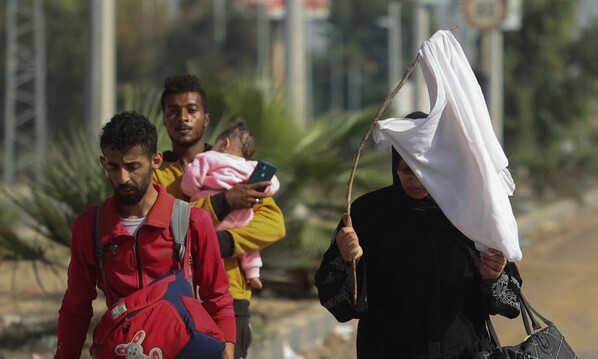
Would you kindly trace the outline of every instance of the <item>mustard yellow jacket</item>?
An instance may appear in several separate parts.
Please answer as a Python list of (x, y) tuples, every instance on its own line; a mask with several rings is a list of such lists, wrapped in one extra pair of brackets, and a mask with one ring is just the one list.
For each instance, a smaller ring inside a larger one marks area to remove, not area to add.
[[(238, 228), (233, 228), (228, 230), (233, 239), (234, 249), (232, 256), (223, 259), (230, 283), (230, 292), (234, 299), (247, 300), (251, 299), (251, 290), (239, 263), (238, 256), (254, 250), (259, 250), (285, 237), (286, 231), (282, 212), (271, 197), (266, 197), (261, 203), (254, 206), (254, 217), (248, 225)], [(170, 162), (165, 160), (159, 169), (155, 170), (153, 174), (153, 180), (162, 185), (176, 198), (189, 200), (181, 191), (181, 181), (184, 171), (181, 161)], [(220, 223), (208, 196), (192, 203), (201, 208), (209, 212), (214, 224)]]

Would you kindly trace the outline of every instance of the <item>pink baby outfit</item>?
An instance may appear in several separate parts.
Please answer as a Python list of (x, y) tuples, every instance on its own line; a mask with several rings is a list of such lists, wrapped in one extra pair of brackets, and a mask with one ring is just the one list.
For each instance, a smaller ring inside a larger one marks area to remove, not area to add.
[[(182, 178), (181, 187), (183, 193), (190, 197), (190, 201), (195, 201), (201, 198), (230, 189), (236, 184), (246, 182), (257, 165), (257, 161), (247, 160), (242, 157), (211, 150), (198, 154), (192, 162), (187, 165), (187, 169)], [(217, 231), (240, 227), (249, 223), (253, 217), (253, 209), (235, 209), (225, 217), (216, 227)], [(259, 269), (262, 265), (262, 261), (258, 251), (253, 251), (240, 256), (241, 266), (244, 270), (247, 278), (257, 278), (259, 274)], [(267, 186), (264, 193), (270, 197), (277, 192), (281, 184), (275, 175), (270, 181), (271, 185)]]

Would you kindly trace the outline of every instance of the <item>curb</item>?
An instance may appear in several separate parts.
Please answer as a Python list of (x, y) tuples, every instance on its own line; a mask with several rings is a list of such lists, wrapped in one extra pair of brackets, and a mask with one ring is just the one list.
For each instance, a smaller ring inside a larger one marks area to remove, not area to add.
[(273, 336), (262, 342), (255, 343), (249, 348), (248, 358), (271, 359), (298, 359), (301, 357), (294, 353), (304, 351), (317, 347), (322, 344), (325, 338), (329, 336), (337, 325), (340, 325), (332, 315), (316, 301), (312, 307), (289, 317), (283, 318), (277, 323), (277, 331)]
[(519, 233), (520, 241), (527, 236), (534, 230), (540, 227), (545, 223), (557, 220), (569, 214), (571, 214), (583, 208), (593, 208), (598, 207), (598, 189), (592, 189), (585, 193), (577, 199), (571, 199), (573, 198), (559, 200), (547, 205), (531, 210), (526, 213), (521, 214), (517, 216), (517, 221), (519, 229)]

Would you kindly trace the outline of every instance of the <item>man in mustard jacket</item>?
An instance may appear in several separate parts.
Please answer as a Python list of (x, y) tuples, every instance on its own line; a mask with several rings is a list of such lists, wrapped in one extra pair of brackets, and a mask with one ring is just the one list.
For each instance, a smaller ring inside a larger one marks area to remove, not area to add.
[[(206, 210), (210, 213), (215, 224), (219, 223), (232, 209), (253, 208), (255, 218), (246, 226), (217, 232), (221, 253), (230, 283), (230, 290), (233, 297), (237, 329), (237, 339), (235, 347), (235, 359), (247, 358), (247, 350), (251, 342), (251, 332), (249, 324), (249, 303), (251, 296), (251, 290), (239, 263), (238, 256), (250, 251), (259, 250), (283, 238), (285, 234), (285, 227), (282, 212), (272, 198), (255, 189), (271, 184), (267, 181), (250, 184), (239, 184), (224, 192), (198, 200), (193, 204)], [(181, 75), (166, 78), (161, 99), (164, 125), (172, 142), (172, 151), (165, 151), (163, 163), (159, 169), (154, 171), (153, 180), (163, 185), (176, 198), (188, 200), (181, 190), (181, 179), (188, 163), (192, 162), (197, 154), (211, 149), (210, 145), (205, 143), (204, 132), (210, 121), (207, 109), (207, 96), (198, 78), (192, 75)]]

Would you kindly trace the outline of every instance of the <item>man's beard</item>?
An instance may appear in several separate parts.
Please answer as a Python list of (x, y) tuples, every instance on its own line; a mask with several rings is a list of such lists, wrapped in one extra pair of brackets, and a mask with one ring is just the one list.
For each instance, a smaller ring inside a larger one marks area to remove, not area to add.
[[(198, 134), (194, 134), (194, 136), (190, 138), (185, 138), (173, 139), (174, 136), (171, 137), (172, 142), (178, 146), (182, 147), (183, 148), (189, 148), (193, 146), (199, 142), (202, 138), (204, 134), (203, 131), (202, 132)], [(180, 124), (182, 125), (178, 125), (175, 129), (177, 132), (181, 130), (182, 129), (192, 130), (193, 128), (192, 127), (185, 124)]]
[(195, 138), (180, 140), (173, 140), (173, 143), (183, 148), (189, 148), (191, 147), (200, 141), (201, 137), (193, 137)]
[[(114, 188), (116, 197), (119, 203), (128, 206), (135, 205), (139, 203), (146, 193), (151, 181), (151, 176), (147, 176), (149, 177), (143, 179), (139, 187), (131, 182), (124, 184)], [(120, 192), (121, 189), (129, 189), (133, 190), (131, 194), (127, 195), (122, 195)]]

